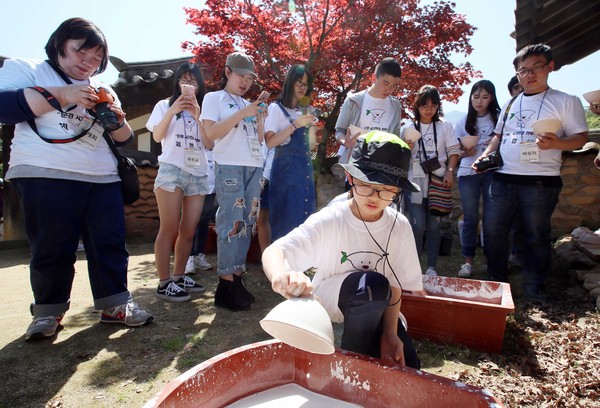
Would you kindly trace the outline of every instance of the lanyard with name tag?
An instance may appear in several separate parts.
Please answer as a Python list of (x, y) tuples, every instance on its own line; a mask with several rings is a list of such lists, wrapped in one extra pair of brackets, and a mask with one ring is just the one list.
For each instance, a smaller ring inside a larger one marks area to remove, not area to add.
[(99, 140), (102, 140), (102, 135), (104, 131), (103, 127), (98, 123), (91, 116), (87, 115), (82, 119), (82, 124), (85, 128), (89, 128), (86, 134), (76, 141), (83, 146), (91, 150), (95, 150), (98, 144)]

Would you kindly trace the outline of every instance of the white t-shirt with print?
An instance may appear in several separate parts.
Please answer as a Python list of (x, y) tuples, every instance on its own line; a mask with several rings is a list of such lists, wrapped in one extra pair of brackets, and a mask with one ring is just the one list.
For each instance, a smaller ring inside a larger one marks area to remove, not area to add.
[[(406, 290), (416, 291), (423, 289), (421, 271), (412, 230), (406, 217), (389, 207), (385, 208), (382, 216), (378, 221), (366, 223), (368, 230), (379, 245), (374, 242), (365, 228), (365, 223), (354, 216), (349, 206), (349, 199), (333, 204), (312, 215), (301, 225), (273, 243), (284, 252), (288, 271), (304, 271), (312, 267), (317, 270), (313, 280), (314, 292), (327, 311), (332, 321), (343, 322), (343, 316), (338, 307), (339, 290), (348, 272), (373, 270), (385, 275), (393, 287), (401, 287)], [(387, 257), (394, 270), (387, 264), (384, 251), (390, 253)]]
[[(562, 126), (556, 134), (561, 139), (571, 135), (587, 131), (588, 129), (582, 104), (579, 98), (551, 88), (546, 91), (533, 95), (527, 96), (522, 94), (517, 97), (510, 108), (501, 142), (501, 153), (504, 164), (497, 172), (517, 175), (560, 176), (562, 150), (557, 149), (540, 150), (535, 147), (536, 136), (532, 133), (532, 123), (537, 120), (553, 118), (561, 120)], [(522, 153), (526, 153), (527, 142), (537, 153), (537, 161), (529, 161), (521, 158)], [(495, 132), (501, 133), (505, 107), (504, 105)]]
[(389, 97), (383, 98), (376, 98), (370, 95), (367, 90), (364, 97), (358, 126), (366, 131), (377, 130), (388, 132), (390, 132), (391, 121), (393, 116), (392, 114), (393, 106)]
[[(411, 171), (409, 171), (409, 178), (428, 177), (421, 168), (420, 163), (437, 156), (441, 167), (433, 173), (442, 178), (445, 172), (445, 163), (449, 155), (460, 154), (459, 143), (455, 136), (453, 127), (450, 122), (442, 121), (437, 121), (435, 125), (437, 136), (437, 147), (435, 144), (434, 130), (433, 123), (426, 124), (420, 123), (421, 139), (415, 143), (412, 152), (412, 162)], [(406, 128), (415, 128), (414, 122), (409, 122)], [(423, 146), (425, 151), (423, 155)]]
[[(494, 134), (495, 123), (490, 113), (488, 113), (482, 117), (478, 116), (476, 119), (476, 124), (477, 134), (474, 136), (480, 136), (480, 137), (475, 147), (475, 151), (474, 155), (461, 158), (460, 165), (457, 174), (458, 177), (464, 176), (475, 175), (476, 173), (471, 167), (475, 160), (483, 154)], [(464, 115), (456, 124), (455, 129), (455, 135), (457, 139), (470, 134), (465, 130), (466, 118), (468, 116)]]
[[(258, 144), (258, 132), (255, 120), (249, 122), (242, 120), (224, 136), (216, 140), (213, 150), (213, 158), (216, 163), (223, 165), (229, 165), (255, 167), (263, 167), (264, 157), (252, 157), (248, 138), (253, 138)], [(226, 119), (239, 110), (251, 103), (241, 97), (236, 95), (230, 94), (224, 90), (219, 91), (207, 93), (204, 98), (202, 106), (201, 120), (207, 120), (218, 122)]]
[[(265, 133), (270, 132), (276, 133), (286, 127), (290, 125), (290, 122), (296, 120), (303, 113), (299, 110), (283, 107), (290, 116), (289, 120), (283, 112), (278, 104), (279, 103), (271, 103), (268, 108), (269, 112), (268, 116), (265, 121)], [(291, 135), (283, 141), (280, 145), (287, 145), (291, 140)]]
[[(102, 127), (98, 122), (94, 125), (97, 132), (90, 143), (83, 143), (88, 137), (69, 143), (49, 143), (42, 140), (31, 128), (26, 121), (16, 125), (11, 147), (10, 169), (6, 179), (10, 179), (11, 170), (21, 165), (30, 166), (72, 173), (75, 180), (79, 174), (94, 177), (112, 176), (102, 180), (101, 182), (113, 182), (118, 180), (116, 160), (102, 135)], [(38, 86), (44, 87), (67, 86), (65, 82), (50, 65), (41, 60), (7, 59), (1, 69), (0, 82), (0, 91)], [(73, 109), (63, 108), (63, 112), (53, 110), (38, 117), (34, 120), (40, 136), (51, 139), (66, 139), (76, 136), (91, 125), (91, 115), (81, 106), (77, 105)], [(73, 84), (89, 84), (94, 87), (102, 86), (109, 90), (118, 105), (118, 98), (112, 89), (92, 77), (87, 81), (72, 79)]]
[[(166, 163), (176, 166), (188, 172), (193, 175), (199, 176), (208, 175), (207, 163), (205, 150), (201, 141), (200, 133), (198, 124), (189, 111), (183, 111), (173, 116), (170, 122), (165, 136), (161, 141), (162, 153), (158, 158), (159, 162)], [(155, 106), (146, 124), (147, 129), (153, 132), (156, 125), (160, 123), (169, 108), (169, 100), (165, 99), (158, 102)]]

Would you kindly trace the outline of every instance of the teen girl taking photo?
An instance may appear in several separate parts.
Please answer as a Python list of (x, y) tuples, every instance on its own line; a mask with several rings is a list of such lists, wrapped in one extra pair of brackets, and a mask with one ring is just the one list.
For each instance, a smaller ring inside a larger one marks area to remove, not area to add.
[(267, 109), (261, 99), (251, 102), (243, 98), (257, 78), (254, 62), (250, 56), (239, 52), (228, 54), (223, 72), (222, 90), (206, 94), (202, 107), (201, 119), (209, 139), (214, 142), (213, 157), (215, 164), (215, 186), (216, 198), (219, 205), (216, 215), (217, 253), (219, 282), (215, 295), (215, 305), (232, 310), (248, 310), (255, 298), (246, 288), (241, 276), (246, 270), (246, 258), (260, 206), (260, 180), (262, 176), (263, 158), (261, 144), (264, 139), (264, 119), (267, 114)]

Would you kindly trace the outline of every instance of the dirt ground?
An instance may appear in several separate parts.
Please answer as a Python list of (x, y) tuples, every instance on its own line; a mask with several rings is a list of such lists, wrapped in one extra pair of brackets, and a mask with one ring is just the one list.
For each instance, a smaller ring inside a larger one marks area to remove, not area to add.
[[(158, 300), (154, 295), (156, 281), (152, 243), (130, 242), (129, 285), (136, 301), (155, 315), (155, 321), (146, 327), (132, 328), (98, 323), (100, 314), (92, 309), (92, 298), (86, 273), (85, 254), (79, 251), (70, 309), (63, 320), (64, 328), (53, 340), (33, 343), (24, 342), (24, 333), (31, 320), (28, 307), (32, 299), (28, 273), (29, 251), (25, 249), (0, 250), (0, 272), (5, 293), (0, 310), (0, 407), (140, 407), (175, 377), (210, 357), (239, 346), (268, 339), (258, 323), (282, 298), (272, 293), (259, 265), (249, 265), (248, 286), (257, 299), (251, 311), (235, 313), (213, 307), (213, 297), (217, 281), (215, 270), (198, 273), (194, 277), (207, 287), (206, 293), (191, 296), (193, 301), (175, 304)], [(508, 319), (504, 351), (498, 355), (491, 355), (459, 346), (437, 345), (424, 340), (415, 341), (425, 371), (485, 387), (511, 407), (530, 406), (593, 407), (600, 398), (600, 319), (581, 284), (561, 275), (552, 284), (552, 293), (558, 301), (551, 309), (539, 309), (523, 303), (516, 285), (513, 290), (518, 311)], [(439, 270), (450, 277), (461, 263), (456, 239), (451, 257), (440, 257)], [(484, 279), (483, 266), (478, 265), (474, 278)], [(209, 263), (217, 263), (213, 254), (208, 256)]]

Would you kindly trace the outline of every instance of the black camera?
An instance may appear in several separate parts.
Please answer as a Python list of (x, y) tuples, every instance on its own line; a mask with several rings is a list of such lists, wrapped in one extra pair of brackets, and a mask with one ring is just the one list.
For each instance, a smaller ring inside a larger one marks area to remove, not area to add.
[(116, 114), (107, 106), (115, 101), (110, 93), (104, 88), (99, 88), (95, 90), (99, 99), (95, 107), (96, 116), (105, 130), (111, 131), (115, 131), (121, 127)]
[(475, 163), (475, 166), (478, 172), (484, 172), (488, 170), (498, 169), (503, 165), (503, 161), (500, 154), (496, 151), (483, 158)]

